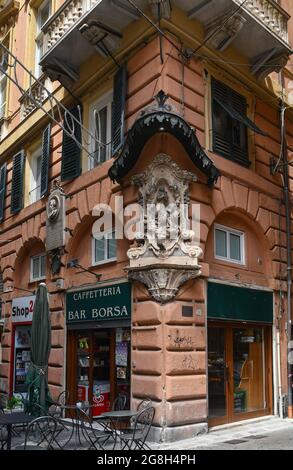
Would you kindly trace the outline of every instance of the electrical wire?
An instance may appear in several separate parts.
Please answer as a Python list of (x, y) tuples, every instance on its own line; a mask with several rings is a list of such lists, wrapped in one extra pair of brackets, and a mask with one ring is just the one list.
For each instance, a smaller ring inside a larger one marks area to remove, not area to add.
[[(279, 157), (272, 171), (273, 174), (275, 174), (278, 169), (280, 162), (283, 156), (284, 142), (284, 136), (285, 118), (285, 114), (287, 107), (285, 106), (284, 97), (284, 85), (282, 82), (282, 93), (281, 112), (281, 139), (280, 152)], [(287, 164), (289, 163), (288, 161)]]
[(239, 12), (247, 1), (248, 0), (244, 0), (232, 13), (218, 28), (205, 38), (203, 42), (192, 51), (190, 53), (191, 55), (195, 54), (209, 41), (216, 35), (220, 32), (225, 25)]
[[(137, 5), (134, 4), (132, 0), (127, 0), (128, 3), (147, 21), (156, 29), (158, 33), (166, 39), (181, 55), (182, 52), (174, 42), (169, 38), (168, 37), (159, 26), (154, 23)], [(186, 55), (186, 59), (188, 59), (188, 55)]]

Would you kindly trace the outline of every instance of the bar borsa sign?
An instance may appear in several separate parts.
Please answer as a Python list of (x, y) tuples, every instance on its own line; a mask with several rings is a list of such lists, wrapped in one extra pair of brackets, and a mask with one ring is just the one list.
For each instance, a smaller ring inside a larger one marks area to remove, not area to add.
[(79, 290), (74, 292), (66, 292), (66, 319), (67, 323), (89, 321), (101, 321), (110, 320), (131, 319), (131, 285), (126, 281), (125, 283), (120, 283), (83, 290)]

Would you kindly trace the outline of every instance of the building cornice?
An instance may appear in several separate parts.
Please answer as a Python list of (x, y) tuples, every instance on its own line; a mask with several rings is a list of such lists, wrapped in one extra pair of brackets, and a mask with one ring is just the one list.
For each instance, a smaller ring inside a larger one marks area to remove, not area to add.
[(13, 20), (16, 14), (18, 13), (20, 5), (18, 1), (12, 0), (5, 6), (0, 11), (0, 33), (2, 37), (2, 30), (6, 25), (11, 26), (10, 24), (11, 20)]

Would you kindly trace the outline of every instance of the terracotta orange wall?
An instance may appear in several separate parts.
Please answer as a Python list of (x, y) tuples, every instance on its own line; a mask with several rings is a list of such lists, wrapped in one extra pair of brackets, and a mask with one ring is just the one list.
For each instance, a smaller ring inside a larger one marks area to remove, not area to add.
[[(279, 285), (277, 280), (279, 273), (278, 253), (281, 246), (283, 269), (286, 258), (285, 249), (284, 212), (281, 212), (281, 237), (278, 233), (278, 218), (281, 189), (279, 176), (270, 177), (268, 169), (268, 159), (271, 154), (278, 155), (279, 145), (277, 112), (268, 104), (257, 100), (256, 109), (256, 122), (269, 132), (269, 138), (256, 137), (256, 172), (241, 167), (218, 156), (210, 154), (223, 174), (213, 190), (207, 188), (205, 177), (197, 171), (182, 147), (174, 138), (164, 135), (154, 138), (146, 146), (137, 164), (123, 184), (123, 188), (109, 181), (107, 173), (113, 161), (108, 162), (63, 185), (66, 195), (66, 226), (73, 231), (73, 238), (67, 233), (66, 247), (68, 254), (63, 257), (64, 266), (69, 258), (79, 258), (87, 267), (90, 261), (87, 249), (90, 243), (91, 210), (98, 201), (113, 204), (113, 195), (124, 193), (126, 203), (136, 200), (135, 190), (128, 184), (131, 175), (144, 169), (158, 151), (168, 153), (183, 167), (197, 173), (199, 181), (191, 186), (191, 200), (202, 204), (201, 242), (204, 249), (207, 243), (206, 255), (202, 262), (204, 277), (212, 273), (235, 279), (235, 273), (212, 263), (209, 238), (214, 222), (225, 211), (235, 214), (224, 219), (229, 226), (234, 223), (234, 216), (239, 212), (255, 222), (267, 243), (271, 271), (261, 272), (251, 262), (251, 269), (245, 273), (245, 279), (278, 289)], [(148, 391), (159, 385), (152, 385), (153, 377), (164, 377), (170, 394), (164, 398), (170, 405), (170, 417), (174, 410), (172, 403), (183, 401), (174, 384), (179, 369), (170, 365), (172, 355), (175, 365), (180, 353), (169, 346), (167, 332), (170, 326), (181, 329), (178, 314), (182, 302), (196, 302), (205, 308), (204, 280), (185, 284), (177, 299), (177, 314), (170, 303), (162, 315), (161, 308), (151, 302), (149, 310), (146, 302), (150, 302), (144, 287), (136, 284), (134, 292), (134, 323), (146, 322), (155, 327), (154, 342), (160, 335), (160, 346), (151, 342), (141, 349), (149, 352), (148, 357), (163, 357), (162, 367), (154, 363), (152, 370), (142, 370), (140, 341), (133, 344), (138, 365), (134, 373), (134, 396), (141, 397), (140, 381), (144, 384), (144, 389)], [(152, 101), (153, 95), (162, 88), (170, 95), (172, 101), (180, 111), (182, 70), (177, 54), (169, 43), (164, 42), (164, 64), (160, 63), (158, 37), (128, 61), (129, 74), (126, 121), (128, 130), (140, 110)], [(11, 160), (8, 165), (8, 180), (6, 200), (5, 221), (1, 224), (2, 236), (12, 241), (0, 247), (1, 265), (6, 285), (15, 279), (14, 271), (23, 246), (31, 246), (33, 240), (45, 243), (45, 199), (25, 208), (16, 216), (10, 215), (10, 201), (12, 165)], [(55, 394), (62, 390), (64, 377), (64, 359), (59, 349), (64, 346), (64, 296), (57, 290), (53, 276), (48, 281), (54, 336), (49, 372), (49, 380)], [(204, 90), (201, 64), (193, 59), (185, 68), (184, 87), (185, 117), (196, 130), (200, 142), (205, 146), (204, 131)], [(61, 174), (61, 132), (55, 126), (52, 132), (53, 152), (50, 170), (50, 183)], [(119, 241), (118, 264), (103, 266), (103, 279), (125, 275), (127, 241)], [(59, 277), (65, 278), (65, 288), (96, 281), (93, 276), (62, 268)], [(7, 388), (9, 373), (9, 362), (11, 343), (11, 325), (8, 321), (3, 337), (4, 363), (1, 367), (1, 375)], [(189, 398), (193, 400), (203, 400), (205, 380), (201, 365), (183, 375), (187, 393), (190, 386), (189, 375), (196, 375), (201, 392), (194, 391)], [(197, 348), (199, 353), (196, 363), (200, 364), (205, 353), (205, 342), (195, 339), (191, 351), (191, 356), (197, 356)], [(7, 315), (10, 315), (10, 302), (15, 293), (6, 293)], [(202, 319), (193, 318), (186, 326), (190, 328), (198, 323), (202, 325)], [(153, 392), (159, 401), (162, 397), (162, 390), (156, 388)], [(252, 255), (260, 249), (261, 235), (257, 243), (257, 249), (252, 248)], [(205, 402), (197, 402), (193, 404), (203, 410)], [(288, 123), (288, 134), (291, 139), (291, 123)], [(246, 223), (246, 228), (250, 234), (250, 224)], [(241, 216), (235, 223), (241, 224)], [(21, 281), (26, 284), (25, 274)], [(96, 266), (96, 273), (102, 269)], [(150, 358), (146, 364), (153, 364)], [(251, 244), (254, 239), (251, 231)], [(28, 254), (24, 263), (28, 263)]]

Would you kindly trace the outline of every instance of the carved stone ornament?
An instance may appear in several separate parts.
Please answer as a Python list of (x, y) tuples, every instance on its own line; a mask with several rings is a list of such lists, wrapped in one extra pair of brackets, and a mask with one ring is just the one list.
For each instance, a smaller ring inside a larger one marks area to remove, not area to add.
[(48, 200), (46, 210), (47, 208), (46, 235), (46, 248), (49, 252), (53, 250), (59, 249), (65, 245), (65, 195), (63, 190), (59, 185), (58, 181), (55, 181), (53, 189), (50, 194)]
[(139, 281), (146, 285), (153, 298), (160, 303), (164, 303), (173, 299), (177, 293), (180, 286), (189, 279), (198, 277), (201, 273), (198, 259), (202, 254), (202, 250), (195, 242), (195, 233), (189, 228), (188, 211), (189, 198), (188, 194), (189, 184), (197, 180), (194, 174), (182, 169), (165, 154), (158, 154), (144, 173), (134, 176), (131, 181), (138, 189), (140, 209), (141, 207), (140, 229), (136, 234), (134, 243), (127, 252), (130, 264), (127, 270), (130, 279)]
[(48, 206), (47, 213), (48, 219), (53, 220), (57, 219), (60, 212), (60, 209), (61, 203), (59, 195), (55, 194), (55, 195), (50, 196)]

